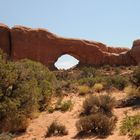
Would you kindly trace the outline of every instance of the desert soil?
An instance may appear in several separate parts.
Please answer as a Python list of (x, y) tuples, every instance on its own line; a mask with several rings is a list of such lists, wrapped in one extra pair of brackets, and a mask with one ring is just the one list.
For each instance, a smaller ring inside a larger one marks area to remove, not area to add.
[[(63, 97), (66, 99), (70, 99), (73, 101), (74, 105), (72, 110), (64, 113), (65, 112), (56, 111), (50, 114), (47, 112), (43, 112), (35, 119), (31, 120), (31, 122), (26, 132), (13, 139), (16, 140), (69, 140), (74, 139), (91, 140), (95, 140), (93, 139), (100, 140), (104, 140), (102, 139), (109, 140), (129, 140), (131, 139), (127, 136), (122, 136), (119, 134), (119, 130), (120, 124), (122, 120), (125, 116), (125, 113), (123, 112), (127, 111), (128, 115), (133, 115), (138, 113), (139, 111), (140, 113), (140, 108), (135, 110), (130, 107), (126, 108), (120, 108), (114, 109), (114, 114), (117, 116), (118, 120), (115, 128), (112, 134), (105, 138), (97, 138), (92, 136), (79, 138), (75, 138), (77, 131), (75, 125), (76, 121), (78, 120), (78, 116), (80, 112), (82, 105), (82, 103), (85, 98), (85, 96), (79, 96), (75, 94), (69, 94), (70, 96)], [(56, 120), (59, 122), (60, 122), (65, 125), (69, 132), (68, 135), (64, 136), (61, 136), (45, 138), (45, 135), (47, 131), (47, 126), (49, 126), (52, 121), (53, 121)], [(113, 96), (117, 99), (125, 98), (125, 96), (126, 96), (124, 92), (120, 92), (116, 91), (117, 92), (113, 92), (112, 95)], [(102, 94), (101, 92), (100, 94)]]

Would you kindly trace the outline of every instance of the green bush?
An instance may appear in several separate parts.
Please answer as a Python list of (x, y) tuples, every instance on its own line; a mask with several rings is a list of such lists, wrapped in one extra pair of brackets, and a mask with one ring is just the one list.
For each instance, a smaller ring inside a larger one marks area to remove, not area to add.
[(84, 95), (90, 92), (90, 88), (88, 86), (84, 85), (82, 86), (78, 86), (78, 92), (80, 95)]
[(56, 110), (54, 108), (50, 106), (50, 107), (47, 108), (47, 109), (49, 113), (52, 113)]
[(56, 78), (61, 81), (62, 80), (68, 80), (69, 78), (69, 74), (68, 70), (63, 70), (55, 72)]
[(120, 90), (123, 90), (128, 84), (128, 79), (125, 77), (124, 77), (117, 75), (118, 76), (106, 77), (105, 80), (105, 85), (106, 89), (111, 89), (109, 88), (114, 87)]
[(95, 83), (96, 82), (94, 78), (81, 78), (76, 81), (76, 83), (77, 81), (79, 85), (86, 85), (90, 87), (92, 87)]
[(48, 128), (48, 130), (45, 136), (46, 137), (57, 136), (61, 136), (69, 134), (68, 133), (68, 131), (67, 131), (65, 126), (55, 121), (53, 121)]
[(134, 70), (133, 75), (132, 81), (136, 86), (140, 86), (140, 65)]
[(84, 77), (88, 78), (95, 77), (96, 73), (96, 69), (93, 67), (84, 67), (81, 69), (82, 73), (81, 76)]
[(112, 97), (108, 95), (102, 95), (98, 96), (94, 95), (89, 96), (88, 99), (87, 97), (83, 103), (83, 110), (82, 114), (87, 115), (89, 115), (97, 113), (101, 113), (107, 115), (112, 116), (112, 110), (115, 105), (115, 99)]
[(96, 92), (101, 92), (103, 89), (103, 84), (99, 83), (97, 83), (93, 86), (93, 90)]
[(134, 140), (139, 140), (140, 138), (140, 115), (138, 114), (139, 115), (130, 116), (126, 116), (123, 120), (121, 124), (120, 130), (121, 134), (126, 135), (127, 134)]
[(27, 60), (22, 60), (18, 62), (14, 62), (0, 63), (0, 127), (0, 132), (7, 131), (5, 132), (10, 132), (21, 131), (25, 130), (28, 125), (29, 121), (28, 120), (33, 117), (35, 113), (46, 108), (53, 92), (53, 88), (52, 84), (54, 83), (55, 79), (54, 75), (44, 66), (42, 64), (35, 62), (25, 59)]
[(126, 92), (127, 96), (133, 96), (140, 97), (140, 88), (138, 87), (133, 86), (129, 86), (125, 88), (124, 91)]
[(120, 67), (116, 67), (114, 70), (116, 75), (121, 73), (121, 71)]
[(0, 140), (12, 140), (14, 136), (13, 135), (9, 133), (10, 134), (6, 133), (1, 133), (0, 136)]
[(102, 68), (107, 71), (113, 70), (111, 69), (113, 68), (109, 65), (104, 65)]
[(59, 110), (64, 111), (64, 112), (72, 109), (73, 105), (72, 101), (70, 100), (63, 101), (63, 100), (61, 97), (57, 102), (55, 108), (55, 110)]
[(72, 109), (73, 105), (72, 101), (70, 100), (66, 100), (68, 101), (63, 101), (61, 104), (61, 111), (67, 111)]
[(117, 120), (115, 116), (114, 116), (112, 111), (115, 104), (115, 99), (111, 97), (108, 95), (98, 95), (100, 96), (94, 95), (90, 95), (88, 98), (87, 97), (83, 103), (83, 112), (81, 113), (82, 117), (76, 122), (76, 127), (78, 131), (78, 134), (89, 134), (89, 133), (94, 135), (105, 136), (110, 134), (114, 128)]
[(89, 133), (93, 133), (94, 135), (98, 135), (103, 136), (107, 135), (111, 133), (115, 126), (115, 122), (116, 122), (114, 117), (112, 117), (110, 118), (105, 115), (97, 113), (97, 114), (92, 115), (83, 117), (78, 120), (76, 124), (76, 128), (77, 128), (79, 134), (84, 133), (84, 134), (87, 133), (87, 134)]

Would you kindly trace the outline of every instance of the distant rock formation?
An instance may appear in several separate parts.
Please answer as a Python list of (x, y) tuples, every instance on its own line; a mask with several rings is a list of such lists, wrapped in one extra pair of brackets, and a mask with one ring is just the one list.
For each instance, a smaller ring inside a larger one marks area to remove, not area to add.
[(134, 41), (132, 49), (120, 48), (116, 48), (110, 47), (102, 43), (98, 42), (85, 40), (81, 39), (65, 38), (58, 36), (52, 33), (45, 29), (39, 29), (41, 28), (36, 29), (20, 26), (16, 26), (10, 29), (9, 27), (3, 24), (0, 24), (0, 47), (3, 51), (7, 53), (10, 59), (15, 60), (23, 59), (24, 58), (28, 58), (42, 63), (51, 69), (55, 68), (54, 67), (54, 64), (61, 55), (68, 54), (74, 57), (79, 60), (81, 66), (82, 65), (88, 65), (99, 66), (107, 64), (112, 65), (118, 65), (116, 66), (122, 65), (126, 66), (131, 65), (137, 65), (140, 61), (140, 40), (138, 40)]

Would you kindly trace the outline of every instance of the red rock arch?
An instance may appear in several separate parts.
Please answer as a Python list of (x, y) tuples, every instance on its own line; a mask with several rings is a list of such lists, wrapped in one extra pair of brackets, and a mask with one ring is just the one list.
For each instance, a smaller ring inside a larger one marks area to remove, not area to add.
[(135, 41), (139, 43), (133, 43), (136, 45), (131, 50), (124, 48), (115, 48), (107, 46), (104, 44), (99, 42), (91, 41), (80, 39), (64, 38), (56, 35), (44, 29), (34, 29), (21, 26), (16, 26), (10, 29), (6, 25), (0, 24), (0, 48), (4, 50), (9, 56), (12, 60), (17, 60), (25, 58), (28, 58), (42, 63), (51, 69), (55, 68), (54, 67), (54, 64), (58, 58), (62, 55), (66, 53), (71, 55), (78, 59), (82, 65), (93, 65), (98, 66), (106, 64), (115, 65), (135, 65), (139, 63), (140, 59), (139, 55), (140, 41)]

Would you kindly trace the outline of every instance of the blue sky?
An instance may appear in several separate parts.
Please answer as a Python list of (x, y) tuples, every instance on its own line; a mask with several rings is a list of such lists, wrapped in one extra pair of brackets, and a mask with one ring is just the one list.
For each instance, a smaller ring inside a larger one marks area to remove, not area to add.
[[(0, 21), (10, 26), (11, 27), (15, 25), (23, 25), (33, 27), (39, 27), (46, 28), (53, 32), (62, 36), (68, 37), (81, 38), (93, 40), (100, 41), (111, 46), (131, 47), (134, 39), (140, 38), (140, 0), (0, 0)], [(68, 57), (67, 60), (71, 60)]]

